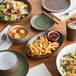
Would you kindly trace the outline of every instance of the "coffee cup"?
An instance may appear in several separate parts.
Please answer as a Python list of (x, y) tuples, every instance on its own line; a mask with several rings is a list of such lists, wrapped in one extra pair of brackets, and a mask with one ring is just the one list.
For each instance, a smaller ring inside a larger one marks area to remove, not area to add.
[(76, 41), (76, 17), (72, 18), (71, 18), (67, 21), (66, 26), (67, 38), (67, 40), (72, 41)]
[(2, 52), (0, 52), (0, 76), (6, 76), (16, 71), (18, 66), (18, 62), (19, 64), (17, 56), (12, 52), (4, 51)]

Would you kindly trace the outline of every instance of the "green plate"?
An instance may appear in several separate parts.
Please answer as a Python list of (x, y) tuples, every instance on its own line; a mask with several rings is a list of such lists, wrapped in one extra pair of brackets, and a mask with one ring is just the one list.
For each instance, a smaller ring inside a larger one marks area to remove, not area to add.
[(18, 58), (19, 62), (19, 64), (17, 70), (13, 73), (9, 75), (6, 76), (26, 76), (29, 70), (29, 63), (26, 57), (27, 56), (25, 56), (22, 54), (16, 51), (10, 50), (5, 50), (0, 52), (9, 51), (10, 51), (16, 54)]
[(51, 26), (54, 26), (55, 22), (45, 15), (43, 14), (38, 14), (32, 17), (30, 23), (31, 21), (31, 26), (37, 30), (47, 30), (53, 27)]

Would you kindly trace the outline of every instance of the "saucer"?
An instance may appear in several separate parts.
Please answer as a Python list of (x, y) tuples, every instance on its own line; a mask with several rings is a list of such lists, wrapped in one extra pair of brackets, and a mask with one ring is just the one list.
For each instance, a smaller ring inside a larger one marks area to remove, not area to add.
[(47, 30), (53, 27), (55, 23), (55, 22), (45, 15), (40, 13), (41, 14), (38, 14), (32, 17), (30, 22), (32, 27), (37, 30), (44, 31), (42, 30)]
[[(13, 73), (6, 76), (26, 76), (29, 70), (29, 63), (26, 57), (27, 56), (25, 56), (19, 52), (11, 50), (2, 50), (5, 51), (11, 51), (11, 52), (16, 54), (18, 58), (19, 62), (19, 63), (17, 70)], [(1, 50), (1, 52), (2, 52), (2, 51)]]

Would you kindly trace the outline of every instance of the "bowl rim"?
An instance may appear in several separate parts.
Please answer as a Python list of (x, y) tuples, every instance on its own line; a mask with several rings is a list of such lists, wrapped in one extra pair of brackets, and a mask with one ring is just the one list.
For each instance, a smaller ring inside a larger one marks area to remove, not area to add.
[(60, 10), (53, 10), (46, 7), (43, 3), (43, 1), (46, 1), (44, 0), (41, 1), (41, 6), (46, 10), (52, 12), (62, 12), (69, 8), (71, 6), (71, 2), (69, 1), (68, 5), (64, 8)]
[(15, 65), (8, 69), (0, 69), (0, 71), (7, 71), (11, 70), (19, 64), (19, 60), (16, 54), (10, 51), (1, 50), (0, 53), (4, 52), (8, 52), (11, 53), (16, 56), (17, 61)]
[[(10, 38), (16, 40), (21, 40), (26, 38), (29, 34), (28, 28), (26, 26), (22, 25), (16, 25), (12, 26), (9, 28), (7, 33)], [(14, 26), (20, 27), (18, 26), (20, 26), (24, 28), (27, 32), (27, 35), (24, 37), (20, 39), (18, 39), (12, 38), (9, 34), (10, 29), (14, 28)]]
[[(76, 45), (76, 43), (71, 43), (71, 44), (64, 46), (59, 52), (56, 58), (56, 65), (57, 69), (62, 76), (63, 74), (63, 73), (59, 67), (58, 64), (58, 59), (59, 55), (62, 51), (63, 49), (67, 47), (72, 45)], [(68, 53), (69, 53), (69, 52), (68, 51)]]

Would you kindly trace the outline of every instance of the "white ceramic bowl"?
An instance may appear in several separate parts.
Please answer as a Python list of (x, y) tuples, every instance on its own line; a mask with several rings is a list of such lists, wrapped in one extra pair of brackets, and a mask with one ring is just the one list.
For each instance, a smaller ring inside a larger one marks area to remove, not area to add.
[(63, 72), (61, 71), (60, 66), (61, 62), (60, 61), (63, 56), (73, 51), (76, 51), (76, 43), (75, 43), (68, 45), (61, 50), (58, 55), (56, 61), (57, 68), (61, 75), (62, 76), (63, 76)]

